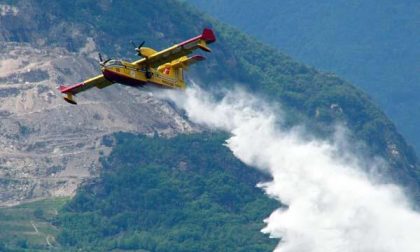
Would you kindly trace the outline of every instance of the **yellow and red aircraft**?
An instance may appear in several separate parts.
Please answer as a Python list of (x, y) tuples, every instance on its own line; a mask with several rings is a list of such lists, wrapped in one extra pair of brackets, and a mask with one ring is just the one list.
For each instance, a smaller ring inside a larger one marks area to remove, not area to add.
[(102, 74), (79, 83), (69, 86), (61, 85), (58, 89), (65, 95), (63, 99), (72, 104), (77, 104), (74, 98), (76, 94), (87, 90), (93, 87), (102, 89), (115, 83), (132, 86), (142, 86), (149, 84), (164, 88), (171, 88), (184, 89), (185, 85), (183, 71), (190, 65), (205, 59), (203, 56), (197, 55), (190, 57), (186, 57), (195, 50), (199, 48), (210, 53), (210, 48), (208, 48), (208, 44), (215, 42), (216, 38), (212, 30), (206, 28), (201, 35), (195, 37), (158, 52), (151, 48), (143, 47), (144, 41), (135, 49), (138, 55), (143, 58), (131, 63), (127, 61), (110, 59), (104, 61), (99, 53), (99, 56)]

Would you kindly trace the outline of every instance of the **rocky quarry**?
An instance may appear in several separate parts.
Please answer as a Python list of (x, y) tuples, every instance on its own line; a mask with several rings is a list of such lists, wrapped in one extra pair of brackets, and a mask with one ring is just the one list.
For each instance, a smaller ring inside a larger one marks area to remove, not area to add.
[(170, 104), (154, 98), (150, 91), (115, 85), (102, 90), (96, 89), (79, 95), (77, 107), (66, 103), (57, 89), (59, 84), (73, 84), (100, 73), (99, 65), (96, 58), (97, 54), (94, 43), (88, 39), (85, 47), (78, 52), (69, 53), (66, 49), (45, 47), (34, 48), (28, 43), (0, 42), (0, 206), (11, 205), (25, 201), (54, 196), (72, 196), (79, 184), (85, 180), (97, 176), (100, 168), (99, 157), (108, 153), (112, 144), (111, 134), (118, 131), (133, 132), (150, 135), (171, 136), (177, 133), (197, 132), (198, 128), (189, 122)]

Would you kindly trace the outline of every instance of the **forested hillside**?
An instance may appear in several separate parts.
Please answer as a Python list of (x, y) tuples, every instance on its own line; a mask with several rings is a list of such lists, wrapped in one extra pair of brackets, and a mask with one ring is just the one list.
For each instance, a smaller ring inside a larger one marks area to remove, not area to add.
[[(110, 155), (102, 160), (103, 168), (100, 177), (81, 187), (77, 195), (54, 217), (53, 208), (63, 204), (62, 200), (41, 202), (37, 204), (29, 204), (9, 210), (0, 210), (0, 227), (11, 229), (0, 232), (0, 251), (11, 251), (74, 251), (79, 248), (85, 251), (110, 251), (114, 250), (159, 251), (272, 251), (278, 241), (260, 233), (260, 229), (264, 226), (263, 219), (279, 206), (277, 202), (266, 197), (261, 190), (255, 187), (256, 183), (269, 178), (245, 165), (234, 157), (230, 150), (222, 145), (227, 136), (223, 134), (209, 134), (181, 135), (171, 139), (120, 133), (106, 138), (108, 142), (114, 142), (115, 147)], [(40, 232), (33, 232), (33, 226)], [(21, 230), (26, 233), (17, 236)], [(50, 244), (45, 245), (45, 238)]]
[(367, 92), (385, 111), (391, 118), (408, 141), (417, 148), (420, 154), (420, 133), (418, 129), (420, 125), (420, 104), (419, 100), (420, 86), (420, 76), (418, 72), (420, 65), (420, 35), (418, 28), (420, 21), (420, 1), (410, 0), (405, 1), (389, 0), (379, 2), (372, 0), (365, 1), (327, 0), (316, 1), (300, 0), (267, 0), (263, 2), (256, 0), (187, 0), (197, 6), (203, 11), (256, 37), (301, 61), (314, 66), (319, 69), (335, 73), (356, 85)]
[(62, 230), (57, 239), (65, 247), (77, 247), (97, 251), (109, 251), (113, 249), (143, 249), (149, 251), (270, 251), (278, 241), (271, 240), (258, 231), (265, 225), (262, 221), (273, 210), (278, 207), (278, 203), (265, 197), (260, 189), (255, 187), (256, 183), (264, 179), (261, 174), (237, 160), (227, 147), (222, 147), (226, 135), (202, 134), (176, 137), (171, 139), (164, 139), (156, 137), (135, 136), (128, 134), (115, 134), (116, 145), (111, 155), (103, 161), (103, 171), (99, 179), (81, 188), (78, 194), (63, 210), (58, 216), (57, 223)]

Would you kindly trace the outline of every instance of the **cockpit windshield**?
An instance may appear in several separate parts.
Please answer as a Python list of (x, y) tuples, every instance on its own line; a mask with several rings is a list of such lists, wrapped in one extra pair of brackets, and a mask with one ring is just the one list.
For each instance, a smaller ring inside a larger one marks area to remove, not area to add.
[(110, 60), (106, 62), (105, 65), (106, 66), (124, 66), (120, 60)]

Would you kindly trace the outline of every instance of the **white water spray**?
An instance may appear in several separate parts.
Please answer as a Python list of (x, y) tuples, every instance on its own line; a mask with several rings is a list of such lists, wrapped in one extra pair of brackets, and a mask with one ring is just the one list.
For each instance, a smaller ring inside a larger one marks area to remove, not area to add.
[(388, 252), (392, 251), (407, 252), (420, 252), (420, 214), (411, 210), (407, 201), (398, 187), (391, 185), (374, 185), (361, 170), (359, 165), (361, 161), (349, 155), (344, 158), (338, 157), (337, 153), (344, 153), (336, 145), (328, 142), (304, 140), (300, 130), (282, 130), (277, 124), (279, 119), (271, 107), (261, 102), (256, 98), (242, 91), (227, 92), (222, 100), (217, 102), (208, 94), (196, 87), (187, 90), (185, 94), (166, 93), (165, 96), (184, 109), (191, 120), (209, 127), (225, 130), (231, 133), (232, 137), (227, 140), (227, 146), (231, 149), (235, 156), (247, 164), (270, 173), (273, 177), (273, 181), (259, 185), (269, 196), (279, 200), (289, 208), (275, 210), (265, 221), (267, 225), (262, 231), (273, 237), (282, 239), (275, 251), (288, 252), (328, 252), (333, 251)]

